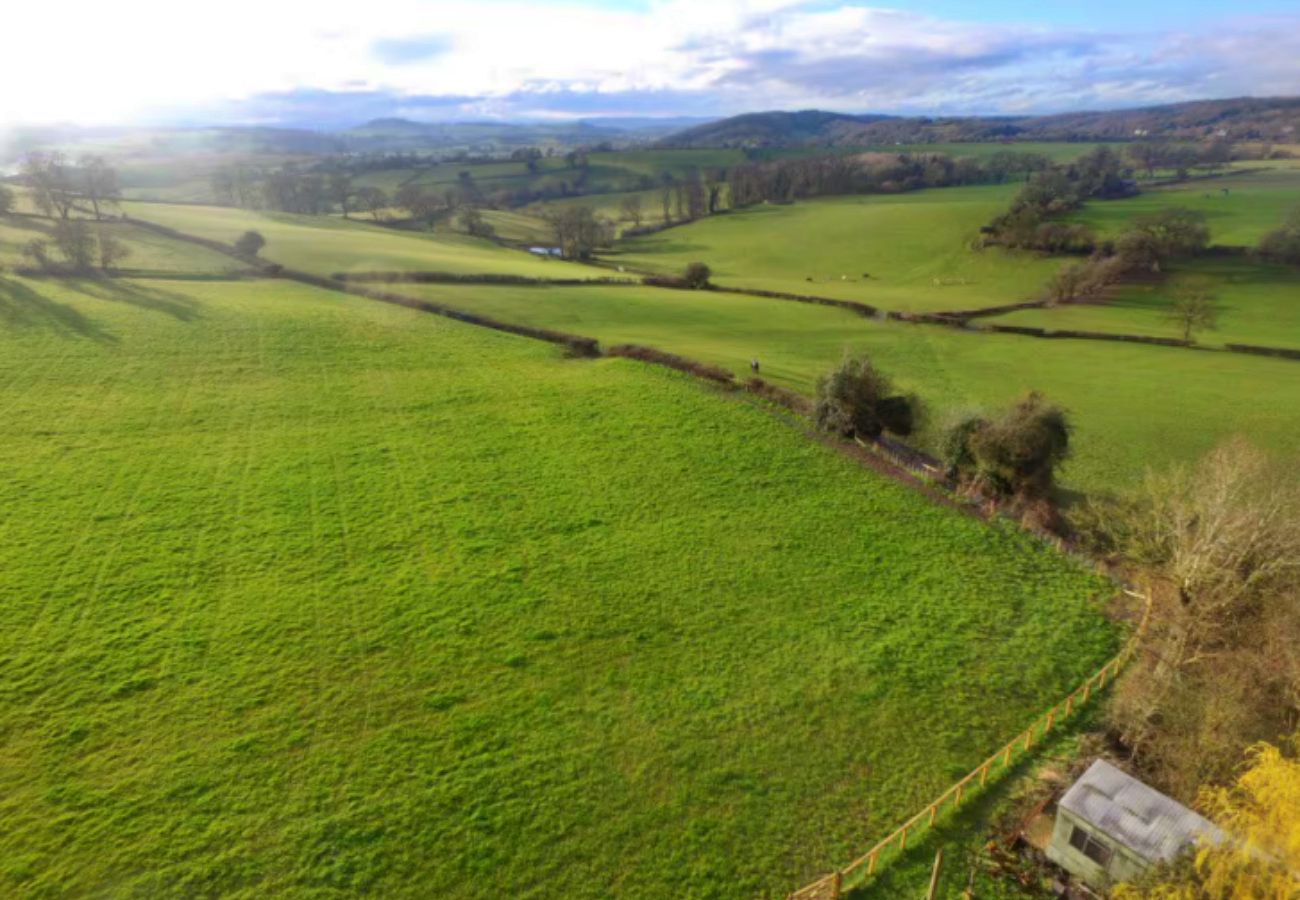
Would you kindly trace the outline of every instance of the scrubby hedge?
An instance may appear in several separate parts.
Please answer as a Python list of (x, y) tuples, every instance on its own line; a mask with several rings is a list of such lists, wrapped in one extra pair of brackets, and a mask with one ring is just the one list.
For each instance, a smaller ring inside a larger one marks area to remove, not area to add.
[(701, 362), (642, 345), (622, 344), (606, 349), (605, 356), (622, 357), (660, 365), (671, 368), (722, 384), (735, 386), (735, 378), (732, 372), (717, 366)]
[(331, 277), (338, 281), (358, 283), (405, 283), (428, 284), (433, 283), (521, 285), (542, 286), (600, 286), (617, 285), (632, 286), (637, 283), (632, 278), (600, 277), (584, 279), (570, 278), (543, 278), (500, 273), (467, 274), (427, 271), (404, 272), (396, 271), (335, 272)]
[(1244, 344), (1230, 343), (1225, 345), (1228, 350), (1235, 352), (1292, 359), (1300, 360), (1300, 349), (1284, 348)]

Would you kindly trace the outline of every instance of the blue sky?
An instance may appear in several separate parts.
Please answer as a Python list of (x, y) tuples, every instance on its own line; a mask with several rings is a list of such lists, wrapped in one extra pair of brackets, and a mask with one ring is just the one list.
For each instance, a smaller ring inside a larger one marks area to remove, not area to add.
[[(7, 34), (34, 38), (8, 41), (0, 60), (0, 83), (23, 87), (0, 92), (0, 123), (237, 122), (338, 125), (386, 115), (431, 120), (572, 118), (602, 116), (717, 116), (764, 109), (814, 108), (906, 114), (1019, 114), (1132, 106), (1213, 97), (1300, 94), (1300, 0), (1277, 0), (1059, 3), (1016, 0), (876, 4), (835, 0), (318, 0), (225, 0), (218, 4), (189, 4), (166, 0), (67, 0), (60, 4), (22, 4), (6, 13)], [(49, 68), (46, 34), (57, 34), (63, 58), (104, 61), (90, 68)]]

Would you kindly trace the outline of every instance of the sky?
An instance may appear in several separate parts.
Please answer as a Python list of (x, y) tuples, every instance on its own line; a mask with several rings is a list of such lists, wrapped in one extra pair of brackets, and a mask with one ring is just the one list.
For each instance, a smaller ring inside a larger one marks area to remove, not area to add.
[(430, 121), (567, 119), (603, 116), (720, 116), (758, 110), (821, 108), (847, 112), (911, 114), (1020, 114), (1127, 107), (1203, 98), (1300, 94), (1300, 0), (1054, 2), (1018, 0), (879, 5), (831, 0), (229, 0), (190, 3), (182, 0), (65, 0), (56, 3), (16, 4), (2, 14), (6, 43), (0, 61), (0, 124), (270, 124), (340, 126), (387, 115)]

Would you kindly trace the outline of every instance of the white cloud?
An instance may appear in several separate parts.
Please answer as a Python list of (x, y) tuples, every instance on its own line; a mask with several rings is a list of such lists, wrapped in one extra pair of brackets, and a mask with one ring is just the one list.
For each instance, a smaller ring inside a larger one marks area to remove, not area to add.
[(231, 107), (228, 102), (303, 89), (380, 92), (396, 97), (458, 96), (479, 99), (446, 107), (458, 114), (637, 113), (639, 96), (655, 102), (676, 98), (691, 111), (729, 112), (758, 108), (821, 106), (855, 110), (1013, 111), (1243, 93), (1300, 93), (1300, 20), (1230, 24), (1204, 32), (1130, 35), (1100, 34), (1029, 25), (1010, 27), (952, 21), (897, 10), (803, 0), (663, 0), (643, 9), (603, 8), (584, 3), (510, 0), (322, 0), (310, 4), (252, 0), (189, 4), (168, 0), (68, 0), (61, 4), (25, 4), (6, 12), (7, 49), (0, 57), (0, 123), (46, 121), (115, 122), (157, 111)]

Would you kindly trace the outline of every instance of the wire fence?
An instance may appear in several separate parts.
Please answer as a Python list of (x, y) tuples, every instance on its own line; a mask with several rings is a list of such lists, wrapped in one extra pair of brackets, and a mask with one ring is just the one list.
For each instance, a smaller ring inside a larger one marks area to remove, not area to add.
[(1148, 598), (1126, 591), (1130, 595), (1146, 601), (1146, 609), (1138, 628), (1122, 650), (1064, 699), (1051, 707), (1028, 727), (886, 837), (850, 863), (789, 894), (786, 900), (838, 900), (846, 888), (858, 886), (876, 873), (883, 859), (904, 852), (908, 844), (933, 825), (941, 813), (955, 811), (961, 803), (987, 785), (990, 778), (1007, 770), (1013, 761), (1029, 751), (1058, 725), (1066, 720), (1115, 678), (1132, 657), (1145, 629), (1151, 605)]

